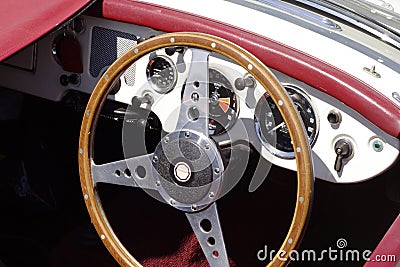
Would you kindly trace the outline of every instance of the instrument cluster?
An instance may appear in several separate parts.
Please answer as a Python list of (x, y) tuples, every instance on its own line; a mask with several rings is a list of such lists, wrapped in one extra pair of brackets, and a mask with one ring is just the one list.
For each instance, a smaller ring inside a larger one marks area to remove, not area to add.
[[(253, 106), (246, 105), (254, 114), (254, 128), (261, 143), (265, 149), (274, 156), (284, 159), (291, 159), (295, 158), (290, 135), (276, 104), (263, 88), (257, 87), (257, 83), (253, 77), (237, 66), (217, 58), (212, 58), (208, 69), (209, 107), (209, 135), (214, 136), (221, 135), (227, 132), (233, 126), (240, 115), (240, 101), (246, 102), (246, 97), (241, 97), (242, 92), (247, 90), (246, 95), (248, 96), (253, 91), (258, 91), (253, 93), (255, 100)], [(182, 90), (182, 95), (186, 85), (185, 78), (186, 71), (192, 66), (187, 66), (181, 67), (184, 61), (181, 54), (174, 58), (174, 54), (167, 51), (164, 55), (162, 51), (152, 55), (146, 67), (146, 75), (148, 83), (153, 90), (162, 95), (168, 94), (177, 85), (178, 89), (174, 90)], [(309, 138), (311, 146), (316, 142), (318, 136), (319, 126), (319, 118), (317, 110), (310, 97), (307, 93), (296, 85), (286, 84), (284, 88), (292, 100), (295, 107), (304, 125), (305, 130)], [(183, 80), (181, 88), (177, 82), (179, 80)], [(185, 53), (184, 49), (180, 48), (181, 53)], [(178, 64), (178, 58), (182, 59)]]
[[(316, 177), (335, 183), (349, 183), (362, 181), (377, 175), (394, 161), (399, 154), (398, 141), (373, 125), (361, 115), (334, 98), (298, 80), (277, 71), (271, 70), (289, 96), (303, 124), (304, 133), (308, 136), (309, 144), (312, 149), (312, 155)], [(208, 86), (209, 134), (220, 146), (226, 146), (239, 140), (248, 138), (249, 142), (259, 153), (262, 157), (273, 164), (292, 170), (296, 170), (295, 155), (288, 129), (275, 103), (264, 88), (243, 68), (222, 56), (211, 53), (207, 60), (208, 73), (206, 82)], [(136, 93), (143, 95), (151, 92), (154, 102), (152, 109), (159, 117), (165, 132), (171, 132), (175, 127), (188, 76), (194, 65), (191, 48), (175, 48), (173, 52), (158, 50), (136, 66), (138, 82), (140, 76), (144, 77), (143, 86)], [(166, 110), (171, 110), (176, 110), (166, 115)], [(371, 162), (366, 169), (365, 162)]]

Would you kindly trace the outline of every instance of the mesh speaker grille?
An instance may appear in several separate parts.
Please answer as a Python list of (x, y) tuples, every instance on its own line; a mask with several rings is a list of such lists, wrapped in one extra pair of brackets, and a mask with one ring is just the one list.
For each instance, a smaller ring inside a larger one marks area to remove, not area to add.
[[(117, 56), (119, 57), (121, 56), (137, 43), (135, 40), (126, 39), (126, 38), (117, 37)], [(135, 82), (135, 78), (136, 64), (134, 64), (128, 68), (124, 74), (125, 81), (127, 85), (132, 86), (133, 86)]]
[[(92, 30), (91, 50), (89, 71), (92, 77), (98, 77), (101, 73), (104, 68), (110, 66), (116, 59), (133, 46), (137, 43), (137, 38), (133, 35), (128, 33), (122, 32), (100, 27), (95, 26)], [(127, 84), (132, 86), (135, 81), (135, 67), (134, 65), (129, 68), (125, 74), (125, 80)]]

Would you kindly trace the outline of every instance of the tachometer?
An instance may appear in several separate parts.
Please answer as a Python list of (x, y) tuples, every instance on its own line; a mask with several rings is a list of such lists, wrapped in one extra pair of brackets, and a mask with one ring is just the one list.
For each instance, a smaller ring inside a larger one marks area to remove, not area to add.
[[(293, 148), (290, 136), (286, 125), (276, 105), (268, 94), (265, 94), (263, 98), (259, 100), (256, 108), (255, 125), (258, 136), (266, 148), (273, 154), (282, 158), (294, 158)], [(317, 115), (310, 99), (305, 93), (298, 88), (293, 86), (284, 86), (290, 96), (296, 108), (300, 115), (305, 127), (306, 132), (309, 138), (309, 141), (312, 146), (316, 140), (318, 134), (319, 124), (318, 116)]]

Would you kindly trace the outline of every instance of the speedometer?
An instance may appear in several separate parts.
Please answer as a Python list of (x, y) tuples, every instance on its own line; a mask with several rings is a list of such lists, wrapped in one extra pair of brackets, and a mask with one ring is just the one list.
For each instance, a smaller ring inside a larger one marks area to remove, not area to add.
[[(280, 112), (276, 105), (268, 94), (265, 94), (263, 98), (260, 99), (257, 105), (255, 114), (255, 125), (257, 133), (264, 146), (273, 154), (279, 157), (289, 159), (294, 158), (293, 147), (289, 132)], [(310, 98), (300, 89), (294, 86), (287, 85), (285, 88), (292, 100), (304, 124), (307, 135), (311, 146), (315, 143), (318, 134), (319, 126), (319, 119), (313, 106)]]

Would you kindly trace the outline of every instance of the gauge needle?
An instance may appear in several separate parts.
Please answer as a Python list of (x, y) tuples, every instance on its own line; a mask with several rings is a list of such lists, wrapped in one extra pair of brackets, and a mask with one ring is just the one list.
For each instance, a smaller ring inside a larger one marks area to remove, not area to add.
[(285, 122), (281, 122), (281, 123), (270, 130), (268, 132), (269, 134), (274, 131), (281, 127), (285, 124)]

